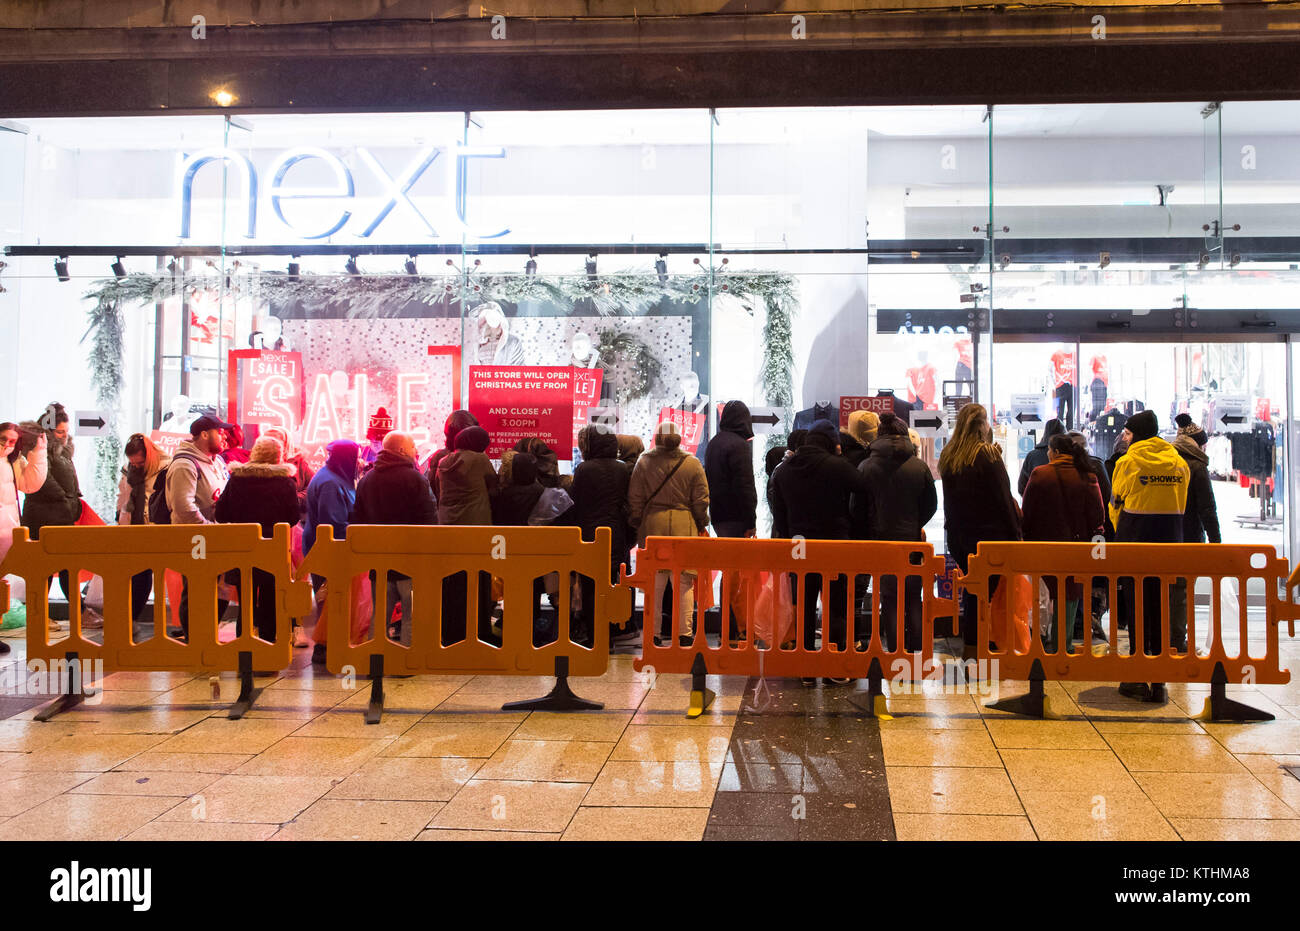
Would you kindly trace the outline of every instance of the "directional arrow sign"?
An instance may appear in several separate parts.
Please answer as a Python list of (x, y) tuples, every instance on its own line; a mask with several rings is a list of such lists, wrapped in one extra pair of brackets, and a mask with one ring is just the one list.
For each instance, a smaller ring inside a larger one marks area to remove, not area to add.
[(778, 428), (784, 424), (786, 408), (755, 407), (750, 409), (754, 433), (771, 433), (778, 432)]
[(108, 434), (108, 419), (104, 411), (77, 411), (75, 418), (75, 435), (80, 436), (101, 436)]
[(1246, 395), (1220, 395), (1215, 398), (1216, 431), (1228, 433), (1249, 432), (1252, 410), (1251, 398)]
[(1012, 394), (1010, 400), (1011, 418), (1021, 430), (1037, 429), (1043, 422), (1040, 413), (1044, 399), (1042, 395), (1034, 394)]
[(1037, 413), (1029, 414), (1023, 412), (1016, 415), (1014, 419), (1021, 424), (1032, 423), (1037, 424), (1042, 422), (1040, 417)]
[(946, 420), (942, 411), (935, 409), (924, 409), (910, 411), (910, 426), (916, 430), (919, 435), (931, 437), (947, 435)]

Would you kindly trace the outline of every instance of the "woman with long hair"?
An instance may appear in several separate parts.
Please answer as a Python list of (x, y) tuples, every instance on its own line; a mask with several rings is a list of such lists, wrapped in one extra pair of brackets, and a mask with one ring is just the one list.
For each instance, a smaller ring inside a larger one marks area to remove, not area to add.
[[(967, 571), (969, 558), (981, 540), (1021, 540), (1019, 509), (1014, 500), (1000, 446), (994, 443), (986, 409), (980, 404), (967, 404), (958, 413), (952, 436), (939, 455), (939, 471), (942, 482), (947, 548), (963, 572)], [(963, 596), (961, 608), (964, 645), (963, 660), (974, 659), (976, 655), (977, 601), (974, 592), (966, 591)], [(990, 587), (990, 598), (998, 586), (996, 578)]]
[[(3, 449), (4, 462), (0, 464), (0, 561), (4, 558), (12, 544), (12, 530), (21, 525), (18, 493), (29, 494), (39, 489), (45, 482), (47, 471), (47, 440), (40, 427), (22, 428), (13, 422), (2, 422), (0, 426), (0, 443)], [(22, 441), (25, 435), (34, 445), (23, 454)], [(5, 641), (0, 640), (0, 655), (8, 654), (11, 650)]]
[[(170, 466), (170, 458), (148, 437), (142, 433), (136, 433), (129, 437), (124, 449), (128, 464), (122, 470), (116, 507), (119, 525), (147, 525), (152, 523), (148, 511), (148, 502), (159, 473)], [(137, 623), (141, 622), (153, 583), (153, 570), (145, 570), (132, 577), (131, 587), (133, 620)], [(159, 585), (157, 597), (162, 598), (163, 587)]]

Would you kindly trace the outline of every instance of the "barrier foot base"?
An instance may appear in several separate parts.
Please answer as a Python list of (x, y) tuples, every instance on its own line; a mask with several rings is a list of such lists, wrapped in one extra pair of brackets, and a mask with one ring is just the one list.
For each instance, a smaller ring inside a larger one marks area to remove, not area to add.
[(382, 655), (371, 655), (370, 660), (370, 669), (369, 676), (371, 683), (371, 693), (369, 702), (364, 715), (364, 721), (368, 725), (381, 723), (384, 703), (384, 692), (383, 688), (384, 674), (384, 659)]
[(85, 697), (84, 684), (80, 690), (75, 687), (79, 684), (73, 681), (78, 669), (78, 654), (70, 651), (66, 656), (67, 662), (67, 678), (64, 685), (64, 691), (57, 699), (34, 716), (35, 721), (44, 722), (56, 715), (74, 708), (83, 702)]
[(692, 719), (700, 717), (712, 704), (716, 698), (716, 692), (706, 687), (707, 668), (702, 654), (697, 652), (691, 668), (692, 681), (686, 717)]
[(993, 709), (1041, 719), (1046, 718), (1055, 719), (1059, 717), (1051, 712), (1044, 691), (1045, 674), (1040, 660), (1035, 660), (1029, 674), (1030, 692), (1024, 695), (999, 701), (987, 706)]
[(887, 699), (882, 689), (883, 672), (878, 658), (873, 658), (868, 674), (868, 689), (864, 697), (849, 697), (849, 703), (858, 709), (873, 717), (882, 720), (892, 720), (893, 716), (888, 713)]
[(227, 719), (236, 720), (241, 719), (250, 708), (262, 690), (254, 687), (254, 682), (251, 653), (245, 651), (238, 654), (238, 669), (240, 680), (240, 692), (236, 700), (229, 710)]
[(1255, 722), (1276, 720), (1274, 715), (1228, 698), (1226, 694), (1227, 675), (1221, 662), (1216, 664), (1211, 680), (1211, 693), (1199, 718), (1213, 722)]
[(547, 695), (536, 699), (509, 702), (502, 705), (502, 710), (530, 710), (552, 711), (597, 710), (603, 709), (603, 703), (584, 699), (573, 693), (568, 683), (569, 657), (555, 657), (555, 684)]

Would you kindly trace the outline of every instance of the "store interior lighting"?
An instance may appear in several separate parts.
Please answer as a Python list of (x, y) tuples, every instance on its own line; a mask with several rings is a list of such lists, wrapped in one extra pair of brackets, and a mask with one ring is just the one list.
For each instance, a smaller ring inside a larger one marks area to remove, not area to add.
[(297, 260), (296, 262), (297, 256), (292, 256), (294, 260), (289, 262), (287, 268), (288, 277), (292, 280), (298, 280), (300, 273), (300, 264)]
[(70, 281), (69, 269), (67, 256), (58, 256), (53, 263), (58, 281), (62, 282), (66, 282)]
[(593, 252), (588, 255), (585, 264), (586, 273), (590, 281), (595, 282), (597, 274), (597, 254)]
[(127, 273), (122, 262), (122, 257), (118, 255), (111, 266), (114, 276), (118, 278), (125, 278)]
[(404, 268), (407, 275), (412, 276), (416, 276), (418, 273), (416, 261), (416, 257), (413, 255), (409, 255), (404, 264)]
[(356, 276), (360, 274), (356, 255), (351, 255), (345, 265), (346, 274)]

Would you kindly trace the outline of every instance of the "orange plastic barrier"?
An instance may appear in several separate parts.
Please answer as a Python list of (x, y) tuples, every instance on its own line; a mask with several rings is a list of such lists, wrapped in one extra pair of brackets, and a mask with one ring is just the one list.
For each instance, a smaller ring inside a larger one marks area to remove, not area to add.
[[(636, 553), (636, 571), (623, 582), (645, 592), (642, 656), (633, 667), (671, 673), (690, 673), (695, 677), (688, 716), (697, 717), (714, 697), (703, 685), (706, 674), (870, 679), (871, 713), (885, 713), (880, 682), (887, 671), (907, 670), (909, 678), (920, 678), (921, 668), (933, 661), (933, 631), (936, 618), (954, 616), (954, 602), (935, 596), (935, 581), (944, 571), (945, 560), (927, 543), (869, 541), (771, 540), (704, 537), (651, 537)], [(693, 643), (682, 647), (679, 611), (673, 605), (671, 638), (660, 645), (655, 637), (660, 611), (654, 600), (656, 576), (663, 572), (677, 598), (684, 578), (693, 573), (697, 584), (709, 584), (710, 570), (722, 571), (721, 616), (725, 633), (732, 611), (747, 626), (743, 636), (733, 642), (725, 636), (719, 646), (709, 645), (698, 623)], [(871, 576), (871, 618), (881, 618), (882, 588), (895, 585), (898, 608), (885, 622), (893, 628), (894, 650), (888, 650), (883, 642), (881, 625), (873, 623), (869, 638), (857, 629), (853, 607), (861, 590), (854, 582), (861, 575)], [(921, 596), (920, 651), (908, 653), (902, 628), (907, 577), (918, 578)], [(804, 606), (810, 578), (821, 579), (821, 648), (806, 650)], [(830, 635), (831, 607), (837, 596), (832, 587), (838, 577), (847, 588), (846, 649), (839, 649)], [(786, 630), (785, 611), (793, 611), (793, 621)], [(762, 633), (772, 632), (772, 642), (759, 642)]]
[[(332, 673), (367, 669), (372, 679), (372, 697), (366, 720), (375, 724), (382, 713), (383, 675), (462, 672), (505, 675), (555, 675), (558, 682), (552, 694), (532, 702), (511, 703), (508, 707), (553, 709), (601, 707), (577, 698), (568, 690), (567, 675), (599, 676), (608, 666), (609, 624), (624, 621), (630, 612), (630, 590), (609, 584), (609, 530), (601, 528), (594, 542), (583, 542), (577, 527), (410, 526), (351, 525), (344, 540), (335, 540), (330, 526), (320, 526), (315, 543), (298, 570), (299, 580), (313, 574), (326, 577), (327, 621), (327, 665)], [(499, 579), (503, 595), (502, 639), (499, 646), (480, 638), (479, 573)], [(555, 640), (535, 645), (533, 607), (537, 602), (534, 583), (552, 573), (559, 573)], [(411, 605), (409, 647), (389, 638), (386, 620), (389, 572), (409, 577), (410, 594), (400, 593), (400, 603)], [(584, 643), (573, 639), (570, 623), (572, 594), (568, 581), (570, 572), (591, 579), (594, 596), (591, 637)], [(352, 643), (351, 579), (374, 572), (371, 638)], [(455, 628), (460, 618), (443, 618), (444, 579), (465, 573), (456, 610), (466, 616), (464, 639), (443, 638), (445, 619)]]
[[(0, 573), (23, 576), (27, 589), (27, 659), (59, 663), (88, 662), (105, 671), (178, 671), (211, 672), (239, 670), (242, 690), (229, 716), (241, 717), (257, 696), (251, 682), (253, 669), (283, 669), (290, 664), (292, 650), (288, 618), (309, 612), (311, 604), (310, 586), (292, 580), (289, 551), (290, 529), (287, 524), (276, 525), (273, 538), (263, 539), (256, 524), (222, 525), (209, 524), (178, 526), (101, 526), (43, 527), (39, 541), (30, 540), (26, 527), (13, 530), (13, 544), (0, 567)], [(156, 586), (154, 636), (140, 642), (134, 638), (131, 577), (150, 569), (158, 581), (172, 572), (189, 578), (189, 642), (166, 636), (165, 584)], [(50, 627), (47, 579), (67, 569), (75, 579), (84, 571), (104, 578), (104, 625), (99, 643), (81, 629), (81, 597), (78, 585), (69, 594), (70, 629), (66, 637)], [(252, 620), (252, 568), (274, 574), (278, 601), (276, 642), (269, 643), (257, 637)], [(224, 642), (218, 638), (218, 585), (225, 571), (239, 569), (245, 586), (241, 606), (242, 634)], [(41, 721), (82, 701), (81, 689), (74, 694), (70, 684), (62, 698), (39, 715)]]
[[(1227, 683), (1287, 683), (1291, 673), (1281, 668), (1278, 626), (1286, 620), (1292, 637), (1300, 606), (1278, 596), (1289, 567), (1272, 546), (1217, 544), (1119, 544), (1015, 542), (981, 542), (965, 573), (954, 584), (975, 594), (979, 610), (978, 656), (994, 664), (1001, 678), (1029, 680), (1030, 694), (996, 703), (995, 707), (1040, 717), (1050, 714), (1041, 684), (1046, 680), (1137, 682), (1207, 682), (1213, 687), (1202, 716), (1212, 720), (1271, 720), (1273, 716), (1226, 699)], [(996, 579), (999, 589), (1017, 576), (1025, 577), (1033, 594), (1027, 644), (989, 643), (994, 637), (990, 583)], [(1054, 599), (1055, 630), (1071, 632), (1075, 621), (1066, 618), (1067, 600), (1082, 592), (1085, 636), (1070, 643), (1058, 635), (1056, 644), (1045, 643), (1037, 609), (1040, 578), (1065, 596)], [(1265, 651), (1261, 656), (1250, 656), (1247, 617), (1248, 579), (1263, 579)], [(1088, 603), (1094, 579), (1105, 585), (1110, 611), (1109, 642), (1093, 644)], [(1195, 583), (1200, 577), (1212, 580), (1208, 650), (1198, 651), (1206, 626), (1197, 622), (1194, 600)], [(1177, 651), (1169, 638), (1171, 614), (1185, 616), (1187, 650)], [(1237, 617), (1223, 617), (1223, 585), (1234, 578), (1239, 592)], [(1120, 654), (1117, 619), (1131, 617), (1130, 654)], [(1146, 626), (1156, 619), (1158, 610), (1160, 652), (1146, 654)], [(1300, 567), (1287, 582), (1289, 592), (1300, 578)]]

